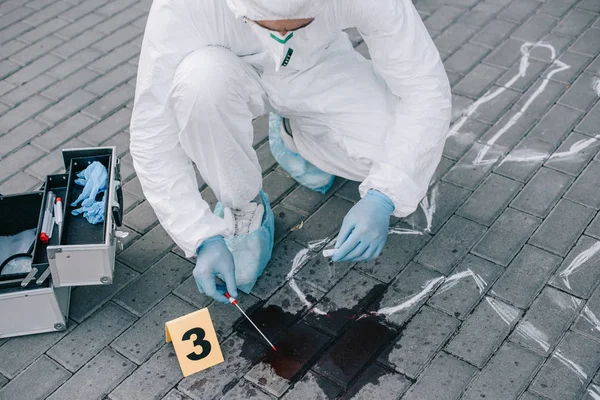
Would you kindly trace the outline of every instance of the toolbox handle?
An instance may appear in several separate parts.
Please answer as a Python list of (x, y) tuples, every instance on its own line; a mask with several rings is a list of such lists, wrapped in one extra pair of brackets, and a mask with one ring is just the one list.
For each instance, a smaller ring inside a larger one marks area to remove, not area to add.
[(123, 195), (121, 182), (120, 169), (120, 160), (117, 159), (115, 164), (114, 179), (114, 185), (113, 189), (115, 194), (115, 198), (111, 201), (111, 207), (114, 223), (115, 221), (116, 226), (121, 227), (123, 222)]

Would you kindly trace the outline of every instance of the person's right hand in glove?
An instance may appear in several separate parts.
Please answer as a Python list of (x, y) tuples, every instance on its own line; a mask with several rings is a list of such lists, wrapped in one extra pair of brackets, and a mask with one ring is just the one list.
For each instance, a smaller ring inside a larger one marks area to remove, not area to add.
[(218, 291), (215, 279), (219, 274), (225, 281), (227, 290), (233, 298), (238, 298), (237, 287), (235, 278), (234, 259), (222, 236), (215, 236), (204, 241), (197, 251), (197, 257), (196, 266), (193, 271), (194, 278), (200, 291), (220, 302), (225, 303), (229, 303), (228, 299), (224, 296), (224, 292)]

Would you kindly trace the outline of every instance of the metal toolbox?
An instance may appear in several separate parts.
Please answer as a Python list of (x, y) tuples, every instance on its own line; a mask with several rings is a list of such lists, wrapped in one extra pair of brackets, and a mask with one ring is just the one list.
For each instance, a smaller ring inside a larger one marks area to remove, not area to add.
[[(50, 268), (53, 282), (56, 287), (111, 284), (113, 279), (116, 245), (115, 231), (117, 226), (121, 226), (122, 220), (122, 195), (119, 166), (115, 147), (110, 147), (63, 150), (63, 158), (65, 167), (68, 172), (64, 205), (64, 219), (62, 232), (58, 237), (57, 243), (49, 243), (46, 250), (47, 258)], [(108, 172), (108, 183), (105, 195), (106, 202), (105, 219), (103, 223), (92, 225), (81, 216), (72, 216), (71, 211), (75, 208), (70, 205), (79, 195), (84, 187), (75, 184), (77, 174), (85, 169), (94, 161), (98, 161), (106, 167)], [(40, 215), (39, 227), (42, 222)], [(46, 188), (45, 195), (49, 192)], [(35, 249), (34, 254), (38, 255)]]
[[(15, 272), (8, 274), (2, 274), (0, 268), (0, 338), (53, 331), (66, 329), (71, 287), (55, 288), (50, 280), (46, 279), (38, 285), (31, 273), (23, 272)], [(21, 232), (35, 229), (38, 221), (38, 215), (42, 204), (43, 192), (34, 192), (26, 194), (7, 196), (0, 196), (0, 237), (7, 237), (15, 235)], [(1, 258), (0, 265), (6, 269), (7, 261), (13, 258), (4, 253)], [(24, 287), (20, 284), (27, 280), (33, 283)], [(36, 240), (35, 233), (31, 240)]]

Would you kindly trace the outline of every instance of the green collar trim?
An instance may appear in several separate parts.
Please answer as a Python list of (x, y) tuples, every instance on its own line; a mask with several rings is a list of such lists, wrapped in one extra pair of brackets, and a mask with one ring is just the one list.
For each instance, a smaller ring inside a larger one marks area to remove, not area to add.
[(286, 44), (293, 36), (293, 32), (291, 32), (285, 39), (281, 39), (276, 36), (275, 35), (271, 33), (270, 35), (273, 39), (282, 44)]

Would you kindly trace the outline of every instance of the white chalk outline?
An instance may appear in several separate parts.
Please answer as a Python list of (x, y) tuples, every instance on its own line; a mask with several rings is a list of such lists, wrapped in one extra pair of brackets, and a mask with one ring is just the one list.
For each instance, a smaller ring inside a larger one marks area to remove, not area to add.
[(565, 366), (576, 374), (579, 380), (583, 383), (587, 378), (587, 374), (583, 371), (582, 367), (577, 364), (573, 361), (567, 358), (560, 350), (556, 350), (551, 356), (557, 358)]
[(487, 141), (479, 151), (476, 157), (472, 162), (473, 165), (489, 165), (497, 162), (499, 158), (491, 159), (484, 159), (492, 147), (502, 135), (508, 131), (522, 117), (525, 112), (546, 88), (551, 77), (560, 72), (569, 69), (571, 66), (561, 61), (556, 59), (556, 49), (550, 44), (542, 42), (525, 42), (520, 49), (522, 55), (520, 60), (518, 72), (505, 84), (495, 90), (488, 92), (468, 107), (459, 120), (451, 128), (449, 135), (456, 135), (462, 127), (481, 105), (486, 103), (494, 99), (511, 87), (521, 78), (526, 75), (532, 50), (538, 47), (547, 48), (551, 54), (551, 60), (557, 67), (546, 74), (540, 85), (515, 115), (513, 115), (505, 125), (491, 138)]
[(600, 400), (600, 386), (598, 386), (592, 383), (587, 389), (587, 392), (593, 400)]
[(586, 250), (577, 255), (565, 269), (559, 273), (559, 277), (562, 278), (563, 282), (567, 288), (572, 290), (571, 285), (569, 281), (569, 277), (579, 268), (583, 265), (599, 251), (600, 251), (600, 242), (596, 242), (590, 247)]

